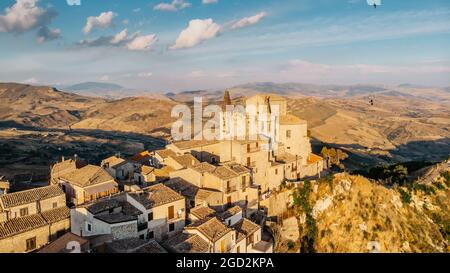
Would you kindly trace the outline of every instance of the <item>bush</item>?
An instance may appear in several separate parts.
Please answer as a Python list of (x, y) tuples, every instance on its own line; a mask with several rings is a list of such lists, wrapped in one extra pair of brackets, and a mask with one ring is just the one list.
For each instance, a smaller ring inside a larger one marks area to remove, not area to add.
[(411, 201), (411, 194), (408, 192), (400, 188), (399, 190), (398, 188), (398, 190), (400, 194), (401, 201), (405, 204), (409, 204)]
[(287, 246), (289, 250), (292, 250), (295, 246), (295, 242), (294, 242), (290, 240), (287, 242)]

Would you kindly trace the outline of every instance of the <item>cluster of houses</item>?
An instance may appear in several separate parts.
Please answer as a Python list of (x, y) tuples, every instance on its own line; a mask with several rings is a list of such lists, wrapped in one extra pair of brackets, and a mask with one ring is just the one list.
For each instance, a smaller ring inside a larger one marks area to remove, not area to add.
[[(93, 251), (162, 253), (166, 252), (189, 253), (269, 253), (273, 251), (273, 243), (263, 235), (263, 223), (257, 215), (259, 210), (259, 201), (272, 191), (280, 187), (283, 181), (291, 181), (317, 175), (324, 169), (322, 157), (312, 154), (305, 121), (286, 113), (286, 99), (275, 95), (257, 95), (246, 100), (246, 104), (279, 105), (281, 110), (279, 124), (280, 136), (277, 151), (267, 151), (261, 148), (268, 140), (230, 140), (218, 141), (192, 140), (169, 143), (163, 150), (145, 151), (128, 158), (123, 158), (117, 155), (102, 160), (99, 166), (88, 164), (77, 158), (63, 159), (51, 167), (49, 186), (15, 193), (0, 192), (0, 252), (86, 252)], [(227, 92), (223, 101), (231, 103)]]

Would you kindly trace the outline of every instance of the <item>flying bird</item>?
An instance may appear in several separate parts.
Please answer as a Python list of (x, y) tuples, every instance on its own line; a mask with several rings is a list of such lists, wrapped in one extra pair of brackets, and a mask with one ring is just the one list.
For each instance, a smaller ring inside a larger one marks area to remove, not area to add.
[(378, 5), (379, 7), (381, 4), (381, 0), (367, 0), (367, 4), (374, 7), (376, 9)]

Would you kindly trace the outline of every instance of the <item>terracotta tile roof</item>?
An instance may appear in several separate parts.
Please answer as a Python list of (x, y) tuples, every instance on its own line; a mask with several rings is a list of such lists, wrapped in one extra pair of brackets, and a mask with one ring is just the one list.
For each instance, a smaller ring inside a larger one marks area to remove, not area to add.
[(116, 156), (112, 156), (105, 159), (101, 162), (103, 167), (105, 165), (109, 166), (109, 168), (117, 168), (128, 162), (126, 160)]
[(280, 124), (283, 125), (293, 125), (302, 124), (306, 124), (306, 121), (299, 118), (293, 115), (288, 114), (286, 115), (281, 115), (280, 118)]
[(83, 207), (87, 209), (90, 213), (95, 214), (96, 214), (120, 207), (121, 205), (120, 201), (118, 199), (114, 198), (104, 198), (102, 199), (96, 200), (95, 202), (86, 204), (81, 207)]
[(55, 223), (60, 221), (66, 219), (70, 218), (70, 209), (64, 206), (65, 207), (57, 208), (52, 210), (46, 211), (41, 213), (43, 218), (45, 219), (47, 223)]
[(153, 167), (148, 166), (144, 165), (141, 168), (140, 172), (142, 173), (140, 174), (147, 175), (153, 172), (155, 168)]
[(307, 160), (307, 164), (312, 164), (317, 162), (323, 160), (323, 158), (313, 153), (310, 153)]
[(198, 230), (200, 232), (205, 236), (212, 242), (214, 242), (218, 240), (223, 237), (223, 236), (229, 232), (233, 231), (232, 229), (228, 227), (224, 224), (217, 218), (215, 217), (211, 217), (213, 218), (206, 218), (202, 220), (196, 222), (186, 227), (187, 230), (192, 229)]
[(43, 200), (57, 196), (64, 195), (64, 193), (61, 188), (57, 185), (50, 185), (52, 186), (47, 186), (28, 190), (12, 193), (0, 195), (0, 205), (5, 209), (30, 203), (33, 203), (39, 200)]
[(231, 227), (240, 233), (244, 234), (247, 237), (262, 227), (253, 222), (245, 218), (242, 219)]
[(126, 222), (135, 221), (137, 220), (137, 216), (130, 215), (119, 212), (120, 213), (104, 214), (94, 215), (95, 218), (100, 220), (109, 224), (121, 223)]
[(183, 154), (185, 155), (175, 156), (170, 156), (172, 159), (181, 165), (185, 167), (193, 166), (201, 162), (196, 158), (190, 154)]
[(158, 243), (154, 240), (150, 240), (148, 244), (146, 245), (145, 245), (137, 250), (136, 253), (167, 253), (167, 251)]
[(240, 175), (240, 174), (225, 166), (219, 166), (215, 168), (215, 169), (211, 174), (221, 179), (228, 179), (233, 178)]
[(236, 205), (219, 214), (218, 216), (222, 219), (224, 220), (233, 216), (239, 213), (240, 212), (242, 212), (242, 208), (241, 207)]
[(47, 223), (40, 213), (31, 215), (19, 218), (15, 218), (2, 223), (0, 223), (0, 239), (8, 237), (21, 233), (45, 226), (47, 225)]
[(144, 151), (142, 152), (141, 152), (131, 157), (130, 159), (134, 161), (140, 162), (144, 160), (148, 160), (151, 156), (151, 153), (148, 151)]
[(70, 218), (70, 210), (66, 207), (59, 208), (44, 212), (40, 214), (35, 214), (23, 217), (17, 218), (12, 219), (5, 222), (0, 223), (0, 239), (1, 239), (25, 232), (57, 222), (66, 219)]
[[(294, 155), (287, 152), (285, 152), (276, 156), (276, 161), (284, 163), (290, 163), (295, 161), (297, 157)], [(300, 158), (299, 156), (298, 158)]]
[(210, 248), (209, 243), (200, 237), (199, 235), (186, 233), (181, 233), (167, 240), (164, 244), (167, 248), (172, 250), (178, 253), (206, 253), (210, 252)]
[(44, 247), (37, 252), (42, 253), (68, 253), (73, 250), (69, 250), (68, 251), (67, 246), (69, 242), (77, 242), (82, 246), (89, 243), (90, 242), (86, 239), (70, 232), (67, 232), (62, 236)]
[(162, 158), (164, 159), (170, 156), (176, 156), (177, 154), (173, 151), (169, 149), (164, 149), (160, 150), (157, 150), (153, 152), (158, 155)]
[(81, 168), (87, 165), (87, 163), (83, 161), (78, 159), (76, 160), (72, 159), (68, 159), (54, 164), (51, 169), (51, 173), (54, 174), (58, 172), (70, 170), (74, 170), (78, 168)]
[(92, 165), (88, 165), (84, 167), (62, 175), (60, 178), (68, 182), (76, 185), (82, 187), (98, 184), (110, 181), (114, 181), (114, 179), (107, 171), (102, 168), (98, 166)]
[(159, 169), (155, 168), (154, 171), (155, 176), (160, 177), (169, 177), (170, 173), (171, 172), (175, 170), (171, 167), (169, 166), (165, 166)]
[(251, 171), (244, 166), (240, 164), (232, 162), (233, 163), (228, 163), (224, 165), (226, 166), (236, 173), (239, 174), (251, 173), (249, 172)]
[(206, 162), (202, 162), (202, 163), (197, 164), (191, 167), (191, 169), (196, 170), (198, 172), (202, 173), (209, 172), (213, 172), (216, 167), (215, 166), (210, 164)]
[(129, 195), (148, 209), (176, 201), (184, 199), (184, 197), (163, 184), (156, 184), (143, 189), (143, 192), (139, 193), (132, 193)]
[(190, 215), (191, 214), (198, 218), (199, 219), (203, 219), (207, 217), (212, 216), (214, 213), (215, 215), (215, 210), (212, 209), (208, 207), (199, 206), (194, 208), (193, 207), (190, 211)]
[(10, 183), (7, 181), (0, 181), (0, 189), (9, 189), (10, 187)]
[(195, 196), (196, 199), (204, 200), (208, 199), (211, 195), (216, 194), (221, 194), (221, 192), (216, 190), (204, 189), (206, 188), (200, 188), (197, 192)]
[(168, 180), (168, 181), (164, 182), (165, 185), (173, 190), (178, 193), (179, 193), (184, 196), (191, 199), (194, 199), (199, 189), (198, 187), (179, 177), (175, 177)]

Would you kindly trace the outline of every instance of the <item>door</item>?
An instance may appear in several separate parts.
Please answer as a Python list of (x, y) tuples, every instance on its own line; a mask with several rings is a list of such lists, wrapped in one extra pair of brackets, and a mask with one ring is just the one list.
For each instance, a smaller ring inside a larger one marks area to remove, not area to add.
[(228, 196), (227, 199), (227, 206), (230, 207), (231, 207), (231, 196)]
[(174, 218), (174, 206), (170, 206), (169, 208), (168, 206), (168, 218), (169, 220)]
[(222, 240), (221, 243), (221, 253), (225, 253), (225, 240)]

